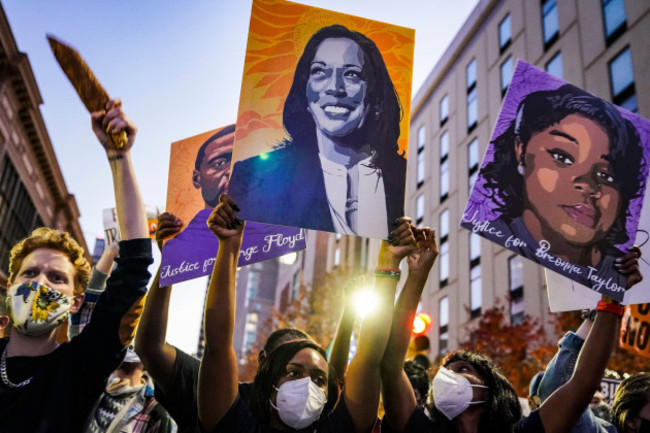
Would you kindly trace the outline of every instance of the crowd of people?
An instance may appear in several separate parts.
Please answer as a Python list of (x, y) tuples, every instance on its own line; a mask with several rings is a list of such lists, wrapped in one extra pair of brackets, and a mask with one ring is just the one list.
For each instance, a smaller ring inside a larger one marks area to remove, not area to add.
[[(347, 307), (343, 310), (330, 355), (311, 336), (299, 329), (279, 329), (271, 334), (258, 355), (259, 367), (252, 383), (238, 383), (238, 361), (233, 346), (237, 262), (245, 222), (238, 219), (239, 205), (223, 193), (206, 221), (219, 244), (206, 300), (204, 321), (205, 351), (200, 361), (165, 341), (171, 289), (160, 285), (158, 272), (148, 289), (152, 256), (146, 214), (130, 156), (137, 132), (118, 101), (110, 101), (104, 111), (92, 113), (92, 127), (105, 152), (112, 173), (121, 240), (119, 248), (108, 249), (92, 270), (80, 245), (68, 233), (40, 227), (12, 248), (7, 289), (0, 291), (0, 432), (374, 432), (601, 432), (650, 432), (650, 373), (637, 373), (622, 381), (606, 421), (589, 408), (617, 339), (623, 308), (615, 300), (604, 297), (575, 332), (569, 332), (560, 340), (558, 352), (543, 373), (536, 375), (530, 398), (538, 407), (524, 417), (518, 396), (501, 369), (480, 353), (464, 350), (451, 352), (437, 365), (430, 366), (427, 359), (406, 360), (414, 316), (428, 276), (439, 252), (434, 229), (414, 226), (407, 216), (393, 221), (388, 239), (381, 242), (373, 287), (379, 306), (361, 321), (356, 353), (348, 365), (348, 356), (355, 315)], [(628, 277), (628, 288), (641, 280), (638, 264), (641, 252), (635, 247), (617, 260), (619, 272)], [(157, 243), (181, 230), (181, 221), (170, 213), (160, 215)], [(125, 131), (129, 141), (117, 149), (107, 136)], [(409, 272), (396, 299), (402, 261)], [(67, 321), (70, 336), (61, 335)], [(384, 414), (378, 417), (381, 398)]]

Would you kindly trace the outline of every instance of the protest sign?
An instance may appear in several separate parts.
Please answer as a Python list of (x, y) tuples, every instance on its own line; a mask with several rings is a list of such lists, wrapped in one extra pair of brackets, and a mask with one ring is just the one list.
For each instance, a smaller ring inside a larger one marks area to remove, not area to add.
[[(121, 240), (119, 233), (119, 229), (117, 217), (117, 213), (115, 208), (103, 209), (103, 220), (105, 240), (105, 248)], [(155, 233), (157, 228), (158, 218), (160, 211), (156, 206), (146, 205), (145, 207), (147, 215), (147, 222), (149, 231), (149, 235), (152, 240), (155, 240)]]
[[(164, 242), (161, 261), (161, 285), (168, 285), (210, 274), (218, 251), (218, 238), (208, 229), (207, 220), (213, 209), (219, 202), (219, 196), (227, 190), (231, 159), (234, 124), (175, 142), (171, 146), (169, 179), (167, 194), (167, 210), (181, 219), (185, 224), (181, 232)], [(240, 266), (265, 260), (305, 248), (306, 244), (305, 231), (297, 228), (282, 227), (248, 222), (245, 228), (238, 265)]]
[(607, 404), (611, 406), (613, 403), (615, 394), (621, 382), (621, 380), (613, 378), (601, 378), (600, 390)]
[(254, 0), (252, 11), (237, 122), (232, 173), (229, 192), (242, 208), (241, 217), (247, 220), (385, 239), (394, 220), (403, 215), (414, 41), (414, 30), (282, 0)]
[(461, 221), (462, 226), (598, 293), (622, 301), (625, 291), (626, 277), (615, 270), (616, 259), (624, 254), (635, 238), (643, 201), (650, 157), (650, 123), (641, 117), (617, 107), (524, 62), (519, 61), (503, 104), (480, 171)]
[(650, 302), (643, 304), (631, 305), (626, 308), (621, 331), (620, 347), (644, 357), (650, 358)]

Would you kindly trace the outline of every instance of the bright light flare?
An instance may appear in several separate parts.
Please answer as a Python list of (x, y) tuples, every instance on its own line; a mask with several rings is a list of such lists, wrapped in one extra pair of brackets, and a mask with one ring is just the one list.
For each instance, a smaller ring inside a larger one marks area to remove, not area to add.
[(376, 309), (378, 304), (378, 300), (375, 294), (372, 289), (366, 288), (362, 288), (357, 291), (354, 296), (354, 305), (358, 315), (362, 318)]
[(296, 262), (297, 258), (297, 252), (292, 252), (287, 254), (283, 255), (279, 258), (280, 263), (286, 265), (292, 265)]
[(423, 334), (428, 330), (431, 325), (431, 318), (428, 314), (424, 313), (420, 313), (414, 317), (413, 326), (413, 334)]

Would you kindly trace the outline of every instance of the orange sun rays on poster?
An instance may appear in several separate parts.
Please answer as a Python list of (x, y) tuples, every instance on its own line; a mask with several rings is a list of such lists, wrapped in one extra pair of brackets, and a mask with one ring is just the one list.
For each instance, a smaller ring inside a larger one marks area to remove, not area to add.
[(414, 30), (309, 6), (277, 0), (255, 0), (253, 4), (237, 122), (236, 145), (233, 157), (233, 162), (270, 151), (286, 137), (282, 119), (283, 105), (293, 81), (295, 68), (309, 38), (318, 30), (327, 26), (338, 24), (365, 35), (373, 41), (380, 50), (401, 103), (402, 113), (398, 143), (400, 153), (405, 153), (408, 146), (408, 139), (414, 41)]

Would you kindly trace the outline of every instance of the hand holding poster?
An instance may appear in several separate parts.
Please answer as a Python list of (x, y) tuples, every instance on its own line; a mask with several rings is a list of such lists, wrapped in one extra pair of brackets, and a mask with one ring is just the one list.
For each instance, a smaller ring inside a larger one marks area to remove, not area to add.
[(616, 260), (632, 245), (639, 219), (648, 171), (650, 129), (648, 121), (583, 91), (524, 62), (519, 60), (483, 163), (463, 217), (462, 226), (550, 269), (614, 299), (621, 300), (625, 294), (626, 278), (615, 270)]
[[(234, 135), (234, 124), (220, 129), (208, 132), (173, 143), (171, 148), (169, 180), (167, 198), (167, 210), (187, 224), (180, 233), (166, 241), (163, 246), (160, 279), (161, 285), (168, 285), (210, 274), (213, 267), (219, 244), (217, 237), (211, 232), (207, 225), (207, 220), (213, 209), (219, 202), (219, 196), (227, 191)], [(245, 229), (239, 260), (240, 266), (265, 260), (305, 248), (305, 230), (247, 222)]]
[(281, 0), (254, 0), (253, 5), (237, 124), (233, 172), (229, 192), (242, 208), (240, 215), (245, 220), (387, 239), (392, 222), (403, 214), (413, 52), (415, 31), (383, 23)]

